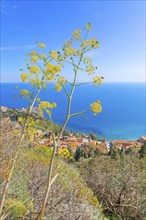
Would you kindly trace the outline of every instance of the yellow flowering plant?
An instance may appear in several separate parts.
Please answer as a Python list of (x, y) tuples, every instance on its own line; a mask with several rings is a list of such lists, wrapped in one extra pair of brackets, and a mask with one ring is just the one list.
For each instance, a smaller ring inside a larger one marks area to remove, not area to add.
[(96, 116), (98, 112), (99, 114), (102, 110), (102, 107), (100, 101), (99, 100), (95, 102), (91, 104), (90, 103), (91, 110), (94, 114)]
[(66, 160), (68, 160), (70, 157), (70, 153), (68, 149), (64, 148), (63, 149), (59, 149), (58, 152), (58, 153), (60, 156), (62, 158)]
[(94, 86), (98, 86), (102, 85), (103, 77), (96, 76), (92, 78), (94, 79), (93, 80)]
[(46, 48), (46, 45), (43, 43), (38, 43), (38, 47), (42, 48)]
[[(88, 109), (83, 110), (79, 112), (72, 113), (71, 108), (72, 100), (75, 88), (84, 84), (92, 83), (93, 85), (100, 86), (102, 83), (102, 77), (98, 76), (93, 76), (93, 81), (89, 82), (77, 83), (78, 77), (81, 71), (85, 72), (89, 75), (96, 74), (97, 67), (93, 65), (92, 59), (87, 56), (87, 53), (99, 47), (99, 44), (96, 38), (88, 38), (88, 36), (93, 27), (89, 22), (85, 27), (85, 32), (79, 29), (73, 31), (71, 39), (65, 42), (62, 48), (58, 51), (52, 50), (48, 53), (44, 53), (47, 47), (43, 42), (37, 42), (38, 50), (33, 50), (29, 52), (26, 56), (26, 70), (21, 69), (21, 75), (20, 77), (23, 83), (28, 83), (32, 85), (32, 90), (30, 91), (24, 89), (20, 91), (21, 98), (27, 98), (29, 101), (29, 106), (27, 111), (28, 115), (23, 124), (21, 136), (13, 158), (10, 171), (3, 191), (1, 209), (3, 207), (6, 194), (13, 172), (18, 156), (20, 148), (27, 132), (29, 133), (33, 132), (33, 126), (36, 121), (30, 120), (29, 116), (36, 102), (39, 102), (38, 106), (38, 110), (42, 116), (45, 111), (48, 115), (52, 126), (52, 132), (53, 148), (48, 169), (47, 188), (44, 196), (44, 200), (40, 211), (37, 219), (42, 220), (44, 216), (46, 206), (51, 186), (57, 177), (58, 175), (57, 173), (54, 177), (52, 171), (56, 153), (56, 149), (58, 145), (63, 132), (70, 118), (77, 116), (89, 111), (93, 112), (94, 115), (96, 115), (102, 111), (101, 104), (99, 100), (91, 104)], [(58, 105), (54, 102), (52, 103), (47, 100), (40, 100), (39, 95), (41, 90), (46, 88), (50, 82), (55, 82), (55, 88), (58, 93), (63, 89), (67, 97), (68, 101), (67, 113), (60, 131), (59, 135), (56, 137), (53, 131), (53, 126), (52, 110)], [(69, 82), (62, 73), (61, 75), (62, 70), (66, 64), (71, 65), (73, 72), (73, 81)], [(63, 151), (63, 155), (69, 157), (68, 153), (64, 152)], [(20, 123), (21, 121), (20, 117), (19, 119)]]
[(20, 116), (19, 118), (18, 116), (18, 122), (21, 123), (24, 121), (24, 118)]
[(22, 89), (20, 92), (21, 97), (24, 98), (29, 96), (29, 91), (25, 89)]

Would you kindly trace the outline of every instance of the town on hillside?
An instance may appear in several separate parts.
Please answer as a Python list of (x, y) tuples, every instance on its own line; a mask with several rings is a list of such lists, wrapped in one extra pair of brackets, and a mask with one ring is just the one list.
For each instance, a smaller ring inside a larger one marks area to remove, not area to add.
[[(123, 148), (127, 150), (128, 149), (134, 147), (138, 150), (139, 150), (146, 141), (146, 136), (142, 136), (140, 137), (136, 140), (118, 140), (106, 141), (106, 139), (97, 139), (96, 135), (93, 132), (88, 135), (80, 133), (74, 133), (70, 131), (66, 131), (68, 132), (64, 132), (60, 139), (57, 149), (68, 149), (72, 152), (75, 153), (80, 147), (80, 149), (84, 149), (88, 146), (92, 147), (92, 149), (97, 150), (98, 150), (104, 154), (109, 152), (111, 148), (115, 149), (120, 150)], [(7, 107), (1, 106), (0, 110), (1, 114), (1, 127), (5, 128), (6, 130), (17, 129), (21, 129), (21, 125), (17, 120), (17, 113), (21, 114), (26, 113), (26, 109), (25, 108), (17, 109), (11, 109)], [(51, 148), (53, 147), (53, 142), (51, 132), (51, 130), (38, 129), (36, 134), (35, 133), (33, 137), (33, 142), (31, 145), (32, 147), (39, 146), (47, 146)], [(37, 108), (33, 108), (32, 115), (34, 116), (38, 116)], [(58, 138), (58, 134), (56, 131), (56, 139)]]

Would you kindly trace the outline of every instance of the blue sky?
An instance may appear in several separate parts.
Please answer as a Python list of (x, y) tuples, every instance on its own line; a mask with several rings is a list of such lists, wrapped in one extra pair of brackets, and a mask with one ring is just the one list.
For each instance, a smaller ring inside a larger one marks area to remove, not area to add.
[[(12, 82), (19, 81), (19, 69), (25, 67), (25, 54), (31, 49), (35, 49), (36, 45), (35, 44), (36, 40), (43, 42), (47, 45), (46, 52), (52, 49), (57, 49), (61, 48), (64, 42), (69, 39), (73, 30), (84, 27), (86, 23), (91, 22), (95, 28), (92, 31), (91, 36), (95, 36), (98, 40), (101, 47), (90, 54), (94, 62), (98, 66), (97, 75), (103, 75), (106, 82), (145, 82), (145, 1), (141, 0), (137, 1), (132, 0), (128, 1), (44, 1), (26, 1), (1, 1), (1, 82)], [(88, 81), (87, 75), (81, 74), (78, 79), (80, 81)], [(71, 74), (71, 69), (68, 68), (66, 72), (69, 79)]]

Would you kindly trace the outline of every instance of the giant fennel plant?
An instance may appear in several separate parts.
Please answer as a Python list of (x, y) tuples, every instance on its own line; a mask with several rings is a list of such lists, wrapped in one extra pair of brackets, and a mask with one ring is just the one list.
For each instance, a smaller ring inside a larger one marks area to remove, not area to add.
[[(88, 57), (88, 52), (98, 48), (99, 44), (96, 38), (88, 38), (89, 33), (92, 29), (91, 23), (88, 23), (85, 27), (85, 32), (78, 29), (73, 32), (70, 40), (65, 42), (61, 50), (58, 51), (52, 50), (48, 53), (45, 53), (46, 47), (44, 43), (37, 42), (38, 48), (40, 52), (34, 50), (30, 51), (30, 53), (26, 55), (26, 70), (21, 69), (21, 81), (24, 83), (28, 83), (32, 85), (32, 90), (30, 91), (24, 89), (20, 91), (21, 98), (26, 98), (29, 102), (29, 106), (27, 110), (28, 115), (26, 118), (22, 117), (19, 117), (18, 120), (22, 127), (21, 132), (20, 138), (16, 147), (10, 167), (3, 190), (0, 208), (0, 216), (2, 216), (2, 211), (4, 204), (5, 199), (17, 160), (22, 143), (27, 135), (31, 138), (36, 131), (33, 125), (39, 121), (33, 119), (30, 114), (36, 102), (38, 102), (38, 110), (41, 116), (42, 114), (47, 113), (51, 123), (52, 130), (53, 148), (48, 169), (47, 185), (45, 194), (41, 209), (36, 219), (43, 220), (46, 205), (51, 186), (59, 174), (58, 173), (53, 176), (53, 165), (56, 153), (56, 149), (58, 145), (63, 132), (70, 118), (77, 116), (89, 111), (92, 111), (95, 116), (102, 111), (101, 103), (98, 99), (93, 103), (91, 103), (88, 109), (84, 109), (80, 112), (71, 113), (71, 108), (72, 100), (75, 88), (84, 84), (92, 83), (94, 86), (98, 86), (102, 85), (103, 77), (99, 76), (95, 76), (97, 67), (93, 65), (92, 59)], [(64, 90), (68, 100), (67, 111), (65, 119), (60, 132), (58, 136), (56, 136), (53, 127), (53, 121), (52, 117), (53, 109), (57, 107), (57, 103), (53, 102), (52, 104), (49, 100), (40, 100), (39, 95), (41, 90), (46, 88), (50, 82), (54, 82), (55, 87), (57, 92)], [(61, 74), (62, 70), (66, 64), (71, 65), (73, 74), (73, 81), (71, 82)], [(78, 76), (81, 72), (87, 72), (88, 75), (94, 75), (91, 80), (93, 81), (80, 83), (77, 82)]]

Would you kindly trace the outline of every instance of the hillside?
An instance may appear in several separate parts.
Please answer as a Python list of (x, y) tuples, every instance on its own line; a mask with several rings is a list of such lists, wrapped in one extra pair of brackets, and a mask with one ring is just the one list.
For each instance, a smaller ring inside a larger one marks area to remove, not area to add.
[[(49, 164), (51, 152), (52, 150), (46, 146), (39, 146), (31, 147), (29, 140), (25, 139), (22, 145), (17, 163), (16, 164), (14, 173), (7, 196), (4, 209), (4, 219), (35, 219), (37, 216), (40, 210), (46, 186), (47, 170)], [(52, 185), (46, 209), (46, 213), (44, 219), (56, 220), (62, 219), (66, 220), (75, 219), (83, 219), (81, 220), (90, 219), (101, 220), (105, 219), (100, 205), (97, 198), (81, 177), (75, 166), (64, 161), (61, 157), (57, 156), (55, 162), (53, 175), (58, 174), (57, 178)], [(20, 136), (21, 126), (17, 122), (11, 121), (9, 117), (1, 118), (1, 166), (1, 188), (2, 188), (6, 178), (16, 146)]]
[[(146, 191), (145, 184), (145, 174), (146, 168), (145, 164), (146, 154), (146, 143), (143, 144), (138, 141), (133, 141), (132, 145), (124, 147), (120, 144), (123, 142), (117, 140), (110, 149), (106, 147), (106, 142), (98, 141), (97, 137), (92, 133), (88, 136), (81, 134), (75, 134), (65, 131), (60, 139), (60, 143), (57, 148), (52, 176), (53, 176), (51, 189), (47, 205), (44, 219), (49, 220), (57, 220), (61, 219), (68, 220), (73, 220), (77, 219), (82, 220), (101, 220), (105, 219), (120, 220), (143, 220), (146, 215), (145, 204), (145, 195)], [(16, 219), (25, 220), (29, 219), (36, 220), (40, 211), (46, 187), (46, 182), (48, 174), (48, 169), (53, 148), (52, 136), (50, 132), (52, 128), (49, 121), (45, 118), (38, 115), (36, 111), (30, 115), (36, 123), (32, 123), (31, 129), (29, 128), (26, 134), (20, 149), (18, 160), (15, 167), (14, 173), (6, 199), (3, 215), (6, 220)], [(6, 179), (13, 159), (17, 144), (19, 141), (23, 127), (18, 117), (27, 117), (26, 110), (6, 109), (1, 112), (1, 125), (0, 140), (1, 146), (0, 150), (1, 156), (1, 169), (0, 173), (1, 177), (0, 187), (3, 188)], [(60, 125), (54, 124), (56, 136), (60, 129)]]

